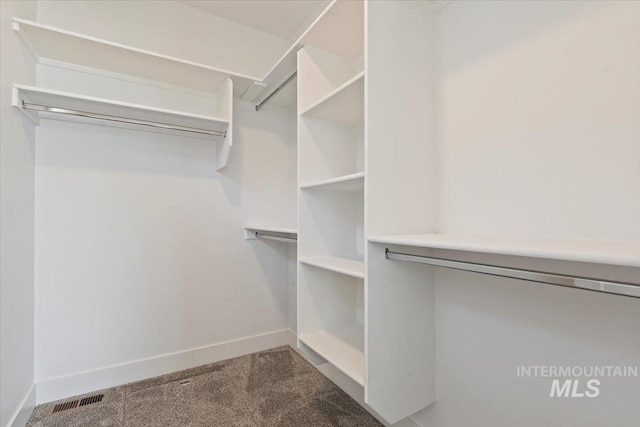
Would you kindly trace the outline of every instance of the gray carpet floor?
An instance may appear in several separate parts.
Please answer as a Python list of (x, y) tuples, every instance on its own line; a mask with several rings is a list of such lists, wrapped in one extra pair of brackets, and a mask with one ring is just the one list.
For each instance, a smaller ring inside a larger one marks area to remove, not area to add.
[(340, 389), (288, 346), (261, 352), (76, 397), (78, 399), (104, 393), (106, 398), (101, 402), (50, 414), (55, 405), (72, 399), (37, 406), (26, 427), (136, 427), (149, 426), (184, 427), (210, 427), (225, 426), (234, 427), (267, 426), (296, 427), (310, 426), (327, 427), (331, 426), (354, 427), (383, 426), (379, 422)]

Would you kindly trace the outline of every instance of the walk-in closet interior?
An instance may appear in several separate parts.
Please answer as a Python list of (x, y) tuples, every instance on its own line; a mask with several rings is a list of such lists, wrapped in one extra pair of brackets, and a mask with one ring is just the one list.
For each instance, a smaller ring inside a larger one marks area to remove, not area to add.
[(199, 1), (1, 0), (0, 266), (1, 270), (1, 427), (92, 426), (255, 426), (538, 427), (543, 426), (638, 427), (640, 417), (640, 1), (237, 0)]

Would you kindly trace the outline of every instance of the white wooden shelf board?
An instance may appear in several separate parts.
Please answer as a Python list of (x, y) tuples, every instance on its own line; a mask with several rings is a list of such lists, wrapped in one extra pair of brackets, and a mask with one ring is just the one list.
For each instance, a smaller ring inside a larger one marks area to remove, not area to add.
[(391, 235), (385, 236), (369, 236), (368, 241), (374, 243), (454, 250), (529, 257), (625, 266), (640, 267), (640, 242), (622, 241), (556, 239), (505, 236), (493, 236), (450, 234)]
[(312, 256), (310, 257), (302, 257), (298, 260), (304, 264), (350, 276), (358, 278), (364, 279), (365, 275), (365, 265), (363, 261), (359, 261), (346, 258), (331, 256)]
[(364, 172), (357, 173), (339, 177), (301, 185), (302, 190), (311, 189), (326, 190), (348, 192), (356, 192), (364, 190)]
[(247, 225), (244, 227), (246, 231), (247, 230), (262, 232), (280, 233), (289, 234), (297, 234), (297, 229), (285, 227), (268, 225)]
[(327, 331), (319, 331), (303, 335), (298, 338), (306, 345), (348, 376), (359, 384), (364, 386), (365, 365), (364, 356), (364, 327), (359, 324), (355, 323), (337, 330)]
[(109, 71), (211, 92), (217, 92), (228, 76), (234, 81), (234, 96), (239, 97), (255, 80), (259, 82), (260, 78), (235, 73), (208, 65), (195, 62), (125, 45), (35, 22), (14, 17), (13, 26), (30, 50), (38, 57), (43, 57)]
[(310, 107), (300, 113), (301, 117), (305, 117), (351, 124), (364, 121), (364, 72), (361, 72)]
[[(213, 117), (135, 104), (113, 100), (75, 94), (30, 86), (15, 84), (13, 88), (13, 105), (19, 108), (33, 119), (39, 116), (48, 117), (59, 117), (59, 114), (46, 112), (38, 112), (31, 110), (23, 110), (21, 106), (23, 101), (30, 103), (59, 108), (76, 110), (85, 112), (110, 115), (127, 118), (151, 121), (173, 125), (190, 127), (208, 130), (225, 131), (229, 128), (229, 121)], [(214, 140), (218, 140), (222, 137), (210, 136)]]

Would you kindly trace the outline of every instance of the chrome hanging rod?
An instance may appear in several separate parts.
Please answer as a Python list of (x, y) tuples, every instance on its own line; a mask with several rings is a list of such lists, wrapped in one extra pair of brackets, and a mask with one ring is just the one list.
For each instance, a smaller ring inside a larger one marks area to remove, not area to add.
[(504, 267), (486, 264), (459, 261), (439, 258), (394, 252), (386, 248), (385, 253), (385, 258), (391, 260), (406, 261), (427, 264), (433, 266), (466, 271), (495, 276), (517, 279), (534, 282), (554, 285), (631, 297), (640, 298), (640, 285), (582, 277), (575, 277), (566, 275), (521, 269)]
[(255, 237), (258, 238), (266, 239), (271, 240), (280, 241), (292, 243), (293, 242), (297, 242), (297, 238), (288, 237), (280, 236), (272, 234), (259, 232), (255, 232)]
[(226, 131), (209, 130), (205, 129), (188, 127), (136, 119), (127, 118), (116, 116), (81, 111), (42, 105), (27, 103), (23, 100), (22, 103), (22, 108), (26, 110), (30, 110), (63, 114), (90, 118), (117, 122), (151, 127), (189, 132), (224, 137), (226, 137)]
[(258, 104), (257, 104), (255, 108), (257, 112), (258, 111), (276, 94), (281, 90), (297, 76), (297, 71), (292, 74), (281, 84), (275, 89), (262, 101)]

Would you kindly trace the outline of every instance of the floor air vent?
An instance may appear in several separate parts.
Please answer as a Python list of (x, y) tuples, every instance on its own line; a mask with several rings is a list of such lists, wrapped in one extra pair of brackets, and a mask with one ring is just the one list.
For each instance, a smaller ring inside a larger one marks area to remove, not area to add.
[(74, 401), (70, 401), (63, 403), (55, 405), (52, 411), (52, 414), (77, 408), (79, 403), (79, 400), (72, 400)]
[(105, 396), (104, 394), (100, 394), (100, 395), (91, 396), (86, 398), (81, 399), (80, 402), (79, 406), (82, 407), (84, 406), (102, 402), (102, 401)]
[(104, 402), (106, 395), (104, 394), (99, 394), (80, 399), (76, 399), (69, 401), (57, 404), (50, 411), (50, 415), (83, 407), (100, 403)]

